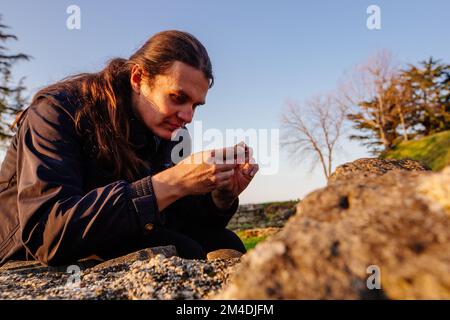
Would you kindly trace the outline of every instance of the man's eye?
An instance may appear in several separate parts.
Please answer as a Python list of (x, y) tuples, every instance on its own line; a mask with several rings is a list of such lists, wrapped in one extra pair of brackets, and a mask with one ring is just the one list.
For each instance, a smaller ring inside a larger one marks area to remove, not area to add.
[(179, 104), (181, 104), (185, 103), (186, 99), (182, 96), (174, 94), (171, 94), (170, 96), (173, 101)]

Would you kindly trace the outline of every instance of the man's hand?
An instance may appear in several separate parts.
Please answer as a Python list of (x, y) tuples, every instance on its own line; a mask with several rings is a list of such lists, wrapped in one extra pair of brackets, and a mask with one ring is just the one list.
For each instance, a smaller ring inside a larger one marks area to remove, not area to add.
[[(212, 192), (212, 197), (214, 202), (219, 209), (225, 210), (232, 206), (234, 201), (247, 187), (257, 172), (259, 168), (252, 156), (252, 149), (242, 142), (233, 147), (234, 151), (233, 156), (237, 164), (233, 171), (234, 171), (233, 175), (219, 187)], [(227, 155), (224, 155), (225, 160)]]
[(242, 143), (230, 148), (199, 152), (188, 157), (173, 167), (163, 171), (157, 174), (152, 177), (152, 182), (156, 197), (159, 210), (161, 211), (173, 202), (187, 195), (204, 194), (211, 192), (213, 200), (217, 207), (224, 210), (228, 209), (237, 197), (248, 185), (257, 171), (258, 167), (251, 156), (251, 149)]
[(189, 156), (173, 167), (163, 171), (157, 174), (152, 177), (152, 182), (156, 197), (159, 210), (161, 211), (176, 200), (188, 195), (205, 194), (229, 184), (230, 177), (234, 174), (234, 169), (236, 166), (235, 162), (227, 163), (223, 161), (220, 163), (214, 163), (214, 157), (217, 150), (210, 150), (197, 153)]

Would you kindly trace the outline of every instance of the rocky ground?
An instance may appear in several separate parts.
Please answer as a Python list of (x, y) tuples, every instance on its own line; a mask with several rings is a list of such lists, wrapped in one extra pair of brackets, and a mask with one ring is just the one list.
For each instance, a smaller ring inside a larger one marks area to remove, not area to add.
[(176, 256), (166, 257), (159, 249), (147, 256), (144, 249), (139, 256), (135, 254), (113, 260), (81, 271), (79, 275), (73, 273), (68, 266), (53, 268), (40, 267), (37, 263), (19, 263), (6, 265), (0, 273), (0, 299), (199, 299), (206, 298), (222, 288), (239, 259), (222, 259), (207, 261), (182, 259)]

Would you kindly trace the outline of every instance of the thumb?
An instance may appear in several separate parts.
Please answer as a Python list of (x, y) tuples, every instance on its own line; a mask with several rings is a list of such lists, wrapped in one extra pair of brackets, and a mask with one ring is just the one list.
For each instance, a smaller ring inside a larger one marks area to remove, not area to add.
[(250, 163), (246, 163), (242, 165), (242, 170), (243, 174), (247, 175), (249, 176), (253, 168), (253, 167)]

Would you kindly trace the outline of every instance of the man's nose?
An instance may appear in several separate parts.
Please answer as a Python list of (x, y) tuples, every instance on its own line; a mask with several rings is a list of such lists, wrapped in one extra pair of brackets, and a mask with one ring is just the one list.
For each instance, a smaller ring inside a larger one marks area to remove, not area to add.
[(181, 111), (177, 114), (180, 119), (186, 124), (191, 122), (192, 121), (194, 112), (192, 107), (190, 106), (188, 107), (185, 108), (185, 109)]

